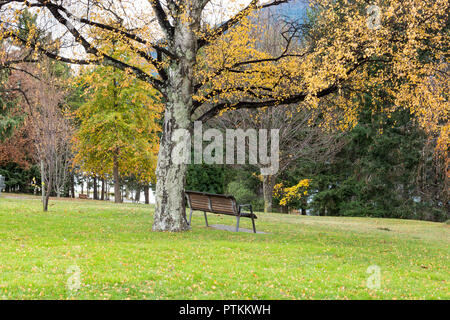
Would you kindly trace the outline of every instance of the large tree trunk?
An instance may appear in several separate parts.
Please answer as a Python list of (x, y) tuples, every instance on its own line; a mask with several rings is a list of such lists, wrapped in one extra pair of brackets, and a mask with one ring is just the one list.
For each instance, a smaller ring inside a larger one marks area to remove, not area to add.
[[(177, 145), (172, 139), (174, 134), (174, 130), (188, 127), (189, 123), (186, 119), (186, 113), (182, 105), (177, 111), (170, 110), (166, 106), (164, 125), (165, 129), (161, 139), (156, 174), (157, 181), (156, 188), (156, 204), (153, 228), (154, 231), (170, 231), (175, 232), (189, 230), (185, 217), (184, 189), (186, 180), (187, 164), (182, 162), (181, 155), (172, 154), (175, 147), (178, 148), (183, 142)], [(176, 119), (176, 117), (184, 114), (185, 120)], [(170, 109), (177, 108), (171, 105)]]
[(118, 150), (114, 153), (113, 164), (113, 169), (114, 189), (114, 202), (117, 203), (121, 203), (121, 198), (122, 198), (121, 194), (120, 179), (119, 171), (118, 156)]
[(273, 193), (274, 183), (275, 177), (270, 175), (266, 175), (264, 176), (263, 177), (263, 186), (264, 206), (264, 213), (268, 213), (273, 212)]
[[(192, 129), (190, 114), (193, 104), (192, 97), (194, 84), (193, 73), (197, 48), (197, 38), (195, 31), (199, 29), (200, 13), (200, 8), (187, 7), (187, 15), (190, 19), (186, 21), (181, 20), (175, 27), (172, 41), (170, 43), (173, 52), (179, 55), (179, 59), (168, 67), (168, 85), (166, 89), (167, 100), (164, 119), (163, 134), (161, 138), (156, 174), (157, 181), (156, 186), (156, 204), (153, 227), (153, 231), (168, 231), (175, 232), (189, 230), (186, 218), (184, 191), (187, 169), (187, 161), (177, 151), (181, 149), (188, 148), (190, 156), (190, 133)], [(180, 129), (187, 133), (179, 135)]]

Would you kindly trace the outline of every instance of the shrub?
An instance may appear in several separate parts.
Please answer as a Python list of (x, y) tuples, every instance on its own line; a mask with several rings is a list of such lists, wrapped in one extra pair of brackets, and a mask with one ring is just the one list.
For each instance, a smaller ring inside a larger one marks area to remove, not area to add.
[(239, 181), (233, 181), (228, 184), (227, 193), (234, 196), (239, 204), (251, 204), (254, 211), (260, 211), (264, 209), (264, 200), (257, 195), (256, 193), (246, 186)]

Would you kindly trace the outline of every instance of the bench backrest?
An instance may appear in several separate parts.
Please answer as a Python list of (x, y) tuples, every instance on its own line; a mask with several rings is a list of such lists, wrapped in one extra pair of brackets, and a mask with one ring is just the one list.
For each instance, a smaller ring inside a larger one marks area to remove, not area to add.
[(237, 215), (238, 213), (236, 202), (235, 198), (232, 196), (216, 194), (206, 193), (191, 191), (185, 191), (189, 206), (193, 210), (197, 210), (230, 215)]

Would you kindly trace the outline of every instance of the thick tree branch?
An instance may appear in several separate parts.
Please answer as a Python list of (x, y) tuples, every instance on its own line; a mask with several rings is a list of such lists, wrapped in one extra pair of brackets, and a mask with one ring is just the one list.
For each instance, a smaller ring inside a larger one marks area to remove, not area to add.
[(149, 75), (140, 69), (134, 66), (125, 63), (121, 61), (109, 56), (96, 51), (97, 59), (76, 59), (64, 57), (57, 54), (53, 52), (49, 51), (44, 48), (33, 43), (29, 43), (27, 40), (23, 39), (16, 35), (10, 33), (9, 37), (14, 39), (22, 43), (22, 44), (30, 46), (31, 49), (44, 55), (54, 60), (55, 60), (70, 64), (85, 65), (99, 65), (112, 66), (124, 71), (129, 70), (139, 79), (143, 81), (147, 82), (153, 85), (157, 90), (161, 90), (163, 87), (163, 82)]
[(160, 0), (148, 0), (152, 6), (152, 7), (154, 11), (158, 22), (163, 31), (168, 39), (170, 40), (173, 38), (174, 30), (173, 26), (170, 23), (168, 19), (167, 15), (162, 6)]
[[(271, 107), (280, 105), (284, 105), (302, 102), (306, 99), (307, 95), (306, 93), (299, 93), (280, 99), (273, 99), (262, 101), (242, 101), (235, 103), (225, 102), (217, 104), (202, 115), (198, 117), (196, 121), (207, 121), (212, 118), (218, 114), (223, 110), (230, 108), (235, 109), (253, 109), (267, 107)], [(342, 79), (338, 79), (332, 84), (326, 88), (319, 91), (314, 95), (318, 98), (322, 98), (338, 91), (340, 87), (339, 85)], [(347, 70), (346, 75), (348, 76), (364, 64), (369, 62), (373, 62), (375, 60), (365, 57), (367, 58), (360, 58), (352, 67)], [(375, 61), (380, 62), (380, 59)]]
[[(299, 93), (301, 94), (292, 95), (288, 97), (281, 99), (273, 99), (265, 101), (253, 102), (255, 101), (243, 101), (233, 104), (228, 103), (224, 103), (218, 104), (206, 112), (196, 120), (199, 121), (207, 121), (215, 116), (221, 112), (219, 111), (229, 108), (236, 109), (253, 109), (265, 107), (271, 107), (280, 105), (284, 105), (302, 102), (307, 97), (307, 93)], [(339, 86), (333, 84), (327, 88), (322, 90), (317, 93), (317, 98), (321, 98), (337, 91)]]
[(163, 53), (170, 58), (175, 59), (176, 55), (165, 48), (153, 43), (151, 43), (139, 36), (127, 30), (112, 26), (107, 24), (101, 23), (84, 18), (77, 17), (70, 12), (64, 7), (60, 5), (52, 3), (44, 2), (45, 3), (32, 4), (29, 6), (34, 7), (52, 7), (58, 10), (63, 12), (68, 18), (81, 23), (91, 26), (96, 27), (103, 30), (111, 32), (124, 37), (128, 39), (153, 48), (154, 50), (159, 51)]
[(250, 60), (238, 62), (228, 67), (224, 67), (217, 70), (209, 76), (206, 80), (201, 83), (194, 85), (194, 92), (196, 93), (202, 88), (203, 84), (209, 83), (212, 79), (226, 72), (233, 72), (237, 73), (246, 71), (235, 70), (235, 68), (261, 63), (268, 62), (277, 62), (282, 59), (289, 57), (303, 57), (307, 53), (306, 51), (302, 54), (288, 53), (293, 40), (297, 35), (298, 30), (294, 30), (289, 37), (286, 37), (284, 32), (280, 35), (286, 40), (286, 44), (281, 54), (273, 58), (257, 59)]
[[(87, 39), (82, 36), (78, 30), (74, 27), (72, 23), (62, 16), (57, 7), (55, 7), (51, 6), (46, 6), (56, 20), (67, 28), (74, 38), (76, 42), (80, 44), (88, 54), (91, 54), (99, 58), (97, 64), (102, 64), (108, 66), (112, 66), (125, 71), (128, 70), (132, 71), (136, 77), (153, 85), (156, 89), (161, 90), (163, 86), (163, 82), (149, 75), (139, 68), (136, 67), (123, 62), (101, 52), (90, 43)], [(42, 3), (46, 4), (48, 1), (41, 0)]]

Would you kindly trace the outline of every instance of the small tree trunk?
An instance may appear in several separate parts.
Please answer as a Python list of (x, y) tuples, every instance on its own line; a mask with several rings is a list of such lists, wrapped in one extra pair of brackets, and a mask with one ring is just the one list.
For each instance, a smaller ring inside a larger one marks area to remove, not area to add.
[(136, 188), (135, 201), (137, 203), (139, 203), (140, 199), (140, 196), (141, 190), (139, 186)]
[(105, 200), (105, 180), (103, 177), (101, 180), (101, 200)]
[(306, 209), (308, 204), (306, 198), (303, 198), (302, 200), (301, 215), (307, 215), (307, 211)]
[(93, 181), (93, 196), (94, 200), (98, 200), (99, 199), (98, 194), (98, 187), (97, 182), (97, 178), (94, 174)]
[(147, 184), (145, 187), (144, 185), (144, 190), (145, 204), (149, 204), (149, 187)]
[(49, 179), (49, 183), (47, 187), (48, 188), (45, 188), (44, 194), (45, 194), (43, 202), (43, 211), (46, 212), (48, 211), (48, 207), (50, 195), (52, 187), (52, 181), (53, 180)]
[(71, 172), (70, 185), (71, 193), (71, 197), (74, 198), (75, 198), (75, 176), (74, 172)]
[(267, 176), (263, 176), (263, 185), (264, 205), (264, 213), (269, 213), (273, 211), (273, 195), (274, 181), (274, 177), (270, 175), (265, 175)]
[(118, 154), (118, 150), (117, 148), (115, 154), (114, 152), (113, 165), (113, 169), (114, 189), (114, 199), (115, 203), (121, 203), (121, 195), (120, 178), (119, 171)]
[[(44, 178), (45, 174), (44, 170), (44, 164), (42, 160), (40, 162), (41, 183), (41, 192), (42, 202), (44, 205), (45, 201), (45, 180)], [(44, 212), (45, 210), (45, 204), (44, 206)]]
[(281, 206), (280, 209), (281, 209), (281, 213), (288, 214), (289, 212), (289, 207), (287, 206)]

